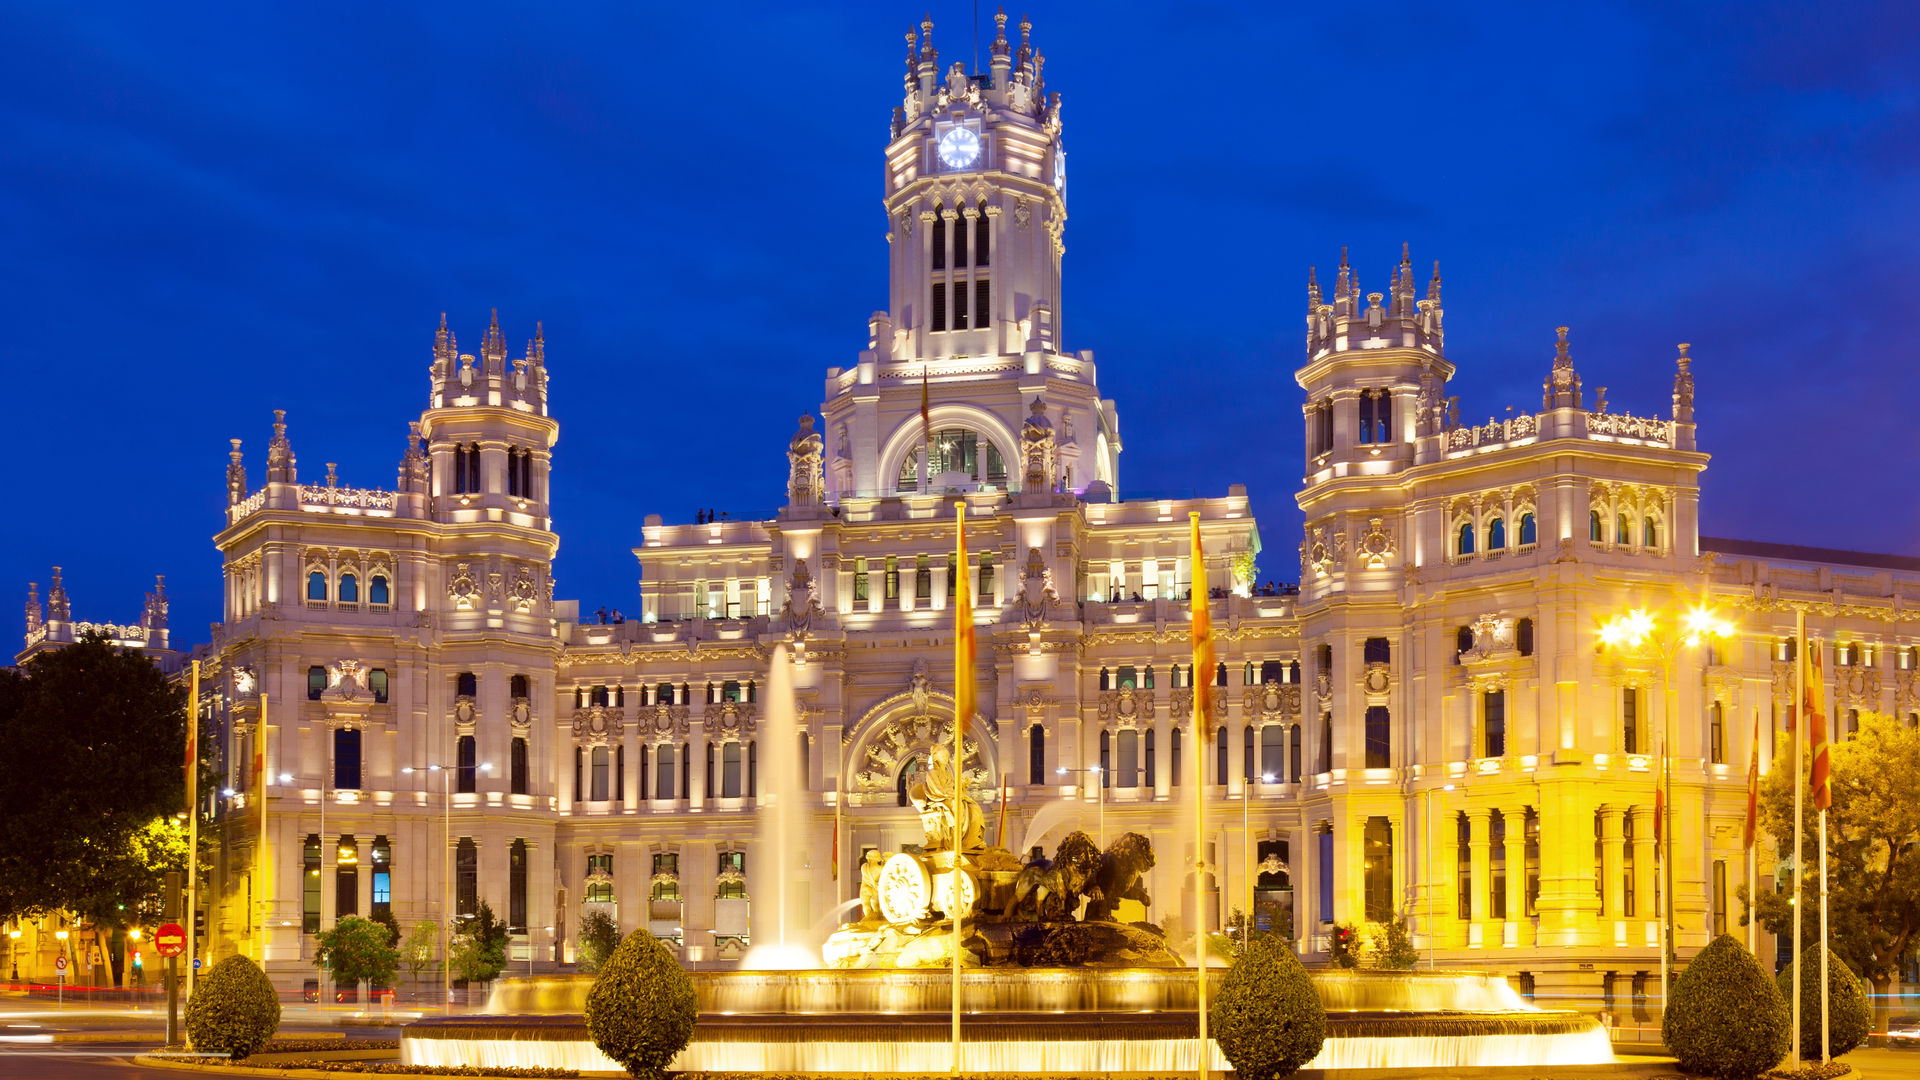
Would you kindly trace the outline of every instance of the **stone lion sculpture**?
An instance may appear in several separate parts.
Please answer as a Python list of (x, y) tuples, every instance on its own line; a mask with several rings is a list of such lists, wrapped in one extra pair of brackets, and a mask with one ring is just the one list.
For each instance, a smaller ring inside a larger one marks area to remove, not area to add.
[(1075, 831), (1063, 839), (1052, 860), (1036, 859), (1022, 869), (1015, 882), (1012, 897), (1003, 913), (1008, 919), (1022, 914), (1036, 921), (1070, 918), (1079, 903), (1087, 882), (1099, 866), (1100, 854), (1094, 842), (1083, 831)]
[(1137, 832), (1128, 832), (1122, 836), (1101, 855), (1083, 890), (1089, 901), (1084, 921), (1112, 920), (1114, 911), (1122, 900), (1133, 900), (1145, 905), (1151, 902), (1142, 882), (1144, 873), (1156, 866), (1150, 840)]

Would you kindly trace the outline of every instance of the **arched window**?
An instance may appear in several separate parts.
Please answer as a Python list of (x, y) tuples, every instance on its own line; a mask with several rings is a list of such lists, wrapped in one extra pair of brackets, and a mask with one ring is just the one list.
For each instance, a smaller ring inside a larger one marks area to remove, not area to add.
[(522, 452), (517, 448), (509, 448), (507, 462), (508, 467), (507, 476), (507, 495), (512, 496), (519, 496), (523, 494), (520, 488), (520, 463)]
[(307, 599), (314, 601), (324, 601), (328, 599), (327, 580), (325, 573), (318, 570), (310, 572), (308, 579)]
[(1227, 667), (1224, 662), (1218, 662), (1216, 672), (1215, 685), (1219, 687), (1224, 687), (1228, 685), (1228, 678)]
[(910, 805), (908, 794), (911, 786), (926, 765), (920, 754), (914, 754), (902, 767), (897, 778), (897, 805), (903, 807)]
[(1590, 510), (1590, 541), (1594, 543), (1602, 543), (1604, 538), (1602, 519), (1599, 509)]
[(1629, 545), (1632, 541), (1632, 533), (1630, 519), (1624, 512), (1617, 515), (1616, 522), (1616, 543), (1622, 545)]
[(1036, 723), (1029, 728), (1029, 785), (1037, 786), (1045, 783), (1045, 734), (1043, 725)]
[(1468, 626), (1461, 626), (1456, 629), (1456, 653), (1463, 653), (1473, 648), (1474, 634), (1472, 628)]
[[(946, 269), (946, 236), (948, 229), (944, 216), (944, 207), (936, 202), (932, 209), (931, 236), (930, 240), (931, 270), (942, 270)], [(944, 329), (943, 325), (935, 325), (932, 329), (939, 330)], [(942, 290), (935, 288), (936, 295)]]
[(375, 574), (369, 579), (368, 600), (371, 605), (384, 606), (390, 603), (388, 578), (382, 574)]
[(1243, 667), (1243, 685), (1248, 686), (1255, 685), (1256, 674), (1254, 665), (1252, 661), (1247, 661)]
[(1474, 554), (1475, 548), (1474, 528), (1471, 522), (1464, 522), (1458, 527), (1456, 551), (1459, 556)]
[(1643, 527), (1644, 535), (1643, 547), (1650, 549), (1659, 549), (1658, 529), (1654, 518), (1650, 515), (1644, 519)]
[(1524, 513), (1521, 518), (1519, 533), (1519, 545), (1523, 547), (1537, 544), (1537, 528), (1535, 515), (1531, 513)]
[[(654, 882), (650, 890), (650, 902), (674, 904), (681, 902), (681, 890), (678, 881), (662, 879)], [(611, 901), (611, 886), (607, 886), (608, 898)]]
[(1099, 689), (1103, 691), (1114, 689), (1111, 679), (1111, 673), (1109, 668), (1101, 667), (1099, 675)]
[(1534, 623), (1531, 618), (1523, 617), (1516, 623), (1516, 646), (1521, 656), (1531, 656), (1534, 652)]
[(1255, 779), (1257, 772), (1256, 736), (1254, 727), (1250, 724), (1242, 727), (1243, 736), (1242, 740), (1243, 780), (1250, 783)]
[(338, 599), (343, 603), (358, 603), (358, 582), (355, 574), (349, 572), (341, 575), (339, 582)]
[(990, 243), (990, 218), (987, 212), (987, 205), (983, 197), (976, 206), (977, 214), (974, 225), (974, 266), (979, 267), (989, 266)]
[(1506, 548), (1506, 531), (1504, 520), (1496, 517), (1489, 524), (1487, 532), (1487, 547), (1489, 551), (1496, 551)]
[(308, 700), (319, 700), (321, 696), (328, 687), (328, 678), (326, 670), (323, 666), (314, 665), (308, 669), (308, 679), (307, 694)]
[(479, 493), (483, 490), (481, 482), (481, 457), (479, 444), (476, 442), (469, 445), (467, 458), (468, 472), (467, 492)]
[(477, 678), (473, 672), (458, 673), (456, 680), (456, 696), (477, 697)]

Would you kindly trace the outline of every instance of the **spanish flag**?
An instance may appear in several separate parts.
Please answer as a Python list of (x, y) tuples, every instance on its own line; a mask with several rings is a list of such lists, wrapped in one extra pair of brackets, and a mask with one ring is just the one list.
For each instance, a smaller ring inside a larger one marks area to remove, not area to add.
[(1751, 748), (1748, 777), (1747, 804), (1743, 835), (1743, 849), (1751, 848), (1755, 842), (1757, 827), (1757, 810), (1760, 773), (1758, 748), (1759, 744), (1760, 726), (1758, 711), (1754, 712), (1753, 740)]
[(1193, 695), (1196, 714), (1196, 728), (1202, 747), (1212, 735), (1211, 724), (1216, 663), (1213, 633), (1211, 629), (1208, 591), (1204, 557), (1200, 535), (1200, 514), (1196, 511), (1190, 511), (1190, 585)]
[(975, 628), (970, 590), (968, 558), (965, 531), (966, 505), (963, 501), (956, 503), (956, 531), (957, 543), (954, 568), (955, 582), (955, 676), (956, 756), (961, 752), (960, 739), (968, 733), (975, 708)]
[(1830, 807), (1831, 799), (1830, 765), (1827, 720), (1824, 707), (1824, 682), (1820, 647), (1812, 641), (1802, 642), (1802, 653), (1806, 658), (1804, 710), (1808, 719), (1807, 728), (1812, 761), (1810, 778), (1813, 806), (1822, 812)]

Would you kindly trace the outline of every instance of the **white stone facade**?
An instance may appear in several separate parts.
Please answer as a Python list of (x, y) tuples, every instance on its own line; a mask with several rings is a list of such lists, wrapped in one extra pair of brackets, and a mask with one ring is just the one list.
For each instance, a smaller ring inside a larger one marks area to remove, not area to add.
[[(249, 487), (237, 444), (229, 477), (226, 622), (203, 658), (223, 697), (231, 782), (215, 948), (266, 949), (269, 970), (287, 986), (312, 977), (310, 933), (342, 910), (340, 838), (353, 838), (352, 904), (372, 911), (375, 837), (385, 838), (393, 915), (404, 926), (442, 916), (449, 870), (471, 840), (473, 893), (516, 922), (515, 963), (568, 964), (582, 913), (595, 905), (677, 940), (689, 963), (731, 963), (745, 944), (756, 877), (757, 760), (768, 739), (802, 741), (812, 846), (809, 919), (824, 930), (857, 892), (861, 851), (918, 841), (920, 824), (898, 791), (952, 714), (950, 574), (967, 573), (978, 598), (980, 724), (971, 768), (993, 839), (1050, 849), (1072, 828), (1147, 834), (1159, 852), (1146, 918), (1193, 926), (1183, 792), (1192, 781), (1187, 593), (1207, 590), (1220, 643), (1219, 747), (1209, 748), (1210, 839), (1223, 865), (1218, 908), (1244, 908), (1251, 874), (1265, 914), (1290, 906), (1301, 948), (1322, 953), (1332, 921), (1403, 914), (1439, 962), (1529, 975), (1540, 989), (1626, 1005), (1636, 973), (1655, 972), (1651, 811), (1660, 732), (1674, 730), (1679, 950), (1739, 923), (1745, 772), (1756, 714), (1764, 765), (1784, 746), (1782, 641), (1803, 606), (1835, 672), (1836, 708), (1919, 714), (1920, 561), (1700, 539), (1692, 375), (1683, 345), (1668, 417), (1633, 417), (1587, 402), (1563, 332), (1539, 411), (1465, 424), (1449, 398), (1439, 272), (1421, 290), (1404, 256), (1384, 293), (1363, 294), (1344, 257), (1329, 298), (1309, 288), (1299, 588), (1261, 586), (1262, 541), (1242, 486), (1190, 501), (1121, 498), (1117, 407), (1099, 394), (1092, 354), (1062, 347), (1060, 284), (1066, 204), (1060, 113), (1022, 28), (994, 41), (987, 75), (941, 68), (930, 41), (911, 40), (905, 97), (885, 156), (891, 299), (852, 365), (829, 368), (818, 427), (810, 413), (786, 447), (789, 503), (773, 520), (645, 521), (638, 611), (604, 622), (551, 595), (547, 468), (556, 438), (539, 339), (511, 366), (496, 322), (476, 361), (440, 331), (430, 395), (391, 492), (299, 482), (285, 425), (276, 425), (264, 488)], [(1634, 606), (1671, 607), (1703, 598), (1738, 623), (1739, 639), (1710, 655), (1682, 653), (1668, 717), (1657, 667), (1598, 648), (1599, 622)], [(794, 646), (800, 730), (770, 730), (761, 691), (773, 644)], [(271, 881), (259, 903), (251, 754), (265, 738)], [(955, 501), (969, 504), (969, 565), (950, 567)], [(319, 838), (318, 904), (303, 901), (304, 838)], [(1188, 565), (1187, 512), (1201, 513), (1206, 566)], [(470, 793), (428, 770), (474, 763)], [(337, 749), (358, 741), (359, 776), (338, 775)], [(837, 805), (841, 874), (828, 873)]]

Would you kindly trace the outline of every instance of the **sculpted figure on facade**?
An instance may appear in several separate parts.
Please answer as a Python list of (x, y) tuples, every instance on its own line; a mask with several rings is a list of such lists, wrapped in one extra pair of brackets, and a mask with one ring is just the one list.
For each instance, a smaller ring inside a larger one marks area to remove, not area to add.
[(1030, 546), (1020, 592), (1014, 604), (1022, 621), (1032, 625), (1048, 619), (1051, 608), (1058, 600), (1051, 573), (1039, 548)]
[(1025, 422), (1022, 433), (1024, 468), (1023, 484), (1027, 490), (1050, 490), (1053, 482), (1056, 445), (1054, 428), (1047, 416), (1046, 404), (1037, 396), (1031, 403), (1030, 414)]
[(818, 599), (818, 591), (804, 559), (796, 559), (793, 573), (789, 580), (787, 594), (781, 613), (787, 624), (790, 632), (798, 639), (803, 639), (812, 628), (814, 619), (824, 611)]
[(960, 819), (956, 830), (953, 800), (953, 762), (950, 747), (938, 743), (929, 752), (926, 766), (908, 788), (908, 799), (919, 813), (922, 822), (927, 850), (947, 850), (976, 851), (984, 848), (984, 816), (977, 802), (963, 790), (960, 796)]
[(803, 414), (799, 419), (799, 428), (790, 442), (788, 453), (790, 476), (788, 488), (789, 504), (793, 506), (818, 506), (823, 498), (823, 469), (824, 447), (822, 438), (814, 429), (814, 417), (810, 414)]

